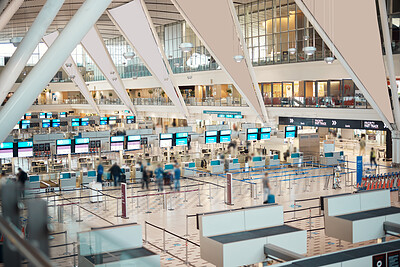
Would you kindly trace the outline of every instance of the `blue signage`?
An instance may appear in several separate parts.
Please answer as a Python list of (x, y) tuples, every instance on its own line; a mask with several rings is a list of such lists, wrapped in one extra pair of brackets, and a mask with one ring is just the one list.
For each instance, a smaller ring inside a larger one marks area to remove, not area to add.
[(357, 184), (360, 184), (361, 185), (363, 173), (363, 157), (361, 156), (357, 156), (356, 162), (357, 178)]
[(241, 112), (237, 111), (215, 111), (207, 110), (203, 110), (203, 114), (218, 114), (216, 115), (220, 114), (237, 115), (241, 115)]

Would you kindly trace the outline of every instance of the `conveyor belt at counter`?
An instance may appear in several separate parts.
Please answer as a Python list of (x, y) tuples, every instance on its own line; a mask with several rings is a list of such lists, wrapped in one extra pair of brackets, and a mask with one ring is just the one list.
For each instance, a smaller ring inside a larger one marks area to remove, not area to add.
[(373, 210), (366, 211), (353, 213), (344, 215), (336, 216), (338, 218), (345, 219), (343, 220), (355, 221), (360, 220), (377, 217), (395, 214), (400, 213), (400, 208), (396, 207), (387, 207), (389, 208), (384, 208)]
[(208, 237), (211, 239), (223, 244), (236, 242), (253, 239), (266, 237), (271, 236), (284, 234), (298, 231), (302, 231), (303, 230), (297, 228), (285, 225), (280, 225), (282, 226), (278, 226), (260, 229), (240, 232)]
[(136, 249), (131, 249), (113, 252), (109, 252), (105, 253), (91, 255), (89, 256), (85, 256), (86, 260), (87, 259), (94, 264), (105, 264), (114, 262), (118, 262), (124, 260), (132, 259), (151, 256), (156, 255), (156, 254), (149, 250), (145, 248), (134, 248)]
[(382, 243), (364, 247), (347, 250), (330, 254), (312, 257), (307, 259), (290, 262), (285, 265), (280, 266), (289, 266), (316, 267), (343, 262), (355, 259), (378, 254), (383, 253), (399, 250), (400, 246), (400, 240), (390, 242)]

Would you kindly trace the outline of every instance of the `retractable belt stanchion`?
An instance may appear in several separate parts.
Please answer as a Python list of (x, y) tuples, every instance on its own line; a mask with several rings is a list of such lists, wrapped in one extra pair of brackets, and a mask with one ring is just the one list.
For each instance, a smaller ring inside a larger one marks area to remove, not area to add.
[(149, 197), (147, 193), (146, 197), (146, 201), (147, 211), (144, 213), (152, 213), (149, 209)]
[(198, 202), (197, 207), (202, 207), (203, 205), (201, 203), (200, 188), (200, 182), (198, 182)]

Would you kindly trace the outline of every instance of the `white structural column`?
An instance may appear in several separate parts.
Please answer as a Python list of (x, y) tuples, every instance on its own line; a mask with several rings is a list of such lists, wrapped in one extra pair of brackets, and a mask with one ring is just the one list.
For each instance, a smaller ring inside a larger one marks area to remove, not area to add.
[(14, 1), (10, 2), (6, 9), (1, 13), (0, 18), (0, 31), (4, 29), (4, 28), (12, 17), (22, 4), (25, 1), (23, 0), (12, 0)]
[[(100, 113), (99, 109), (90, 92), (75, 62), (72, 57), (70, 55), (62, 66), (63, 69), (77, 86), (79, 89), (81, 93), (92, 107), (97, 113), (97, 114), (101, 114)], [(43, 40), (48, 47), (50, 47), (59, 35), (59, 31), (56, 31), (43, 37)]]
[[(383, 122), (391, 129), (394, 122), (387, 86), (386, 74), (382, 54), (380, 38), (376, 10), (375, 0), (354, 0), (350, 1), (346, 0), (295, 0), (299, 7), (327, 45), (335, 55), (368, 101), (380, 116)], [(355, 12), (361, 5), (364, 11), (360, 13)], [(368, 29), (368, 35), (361, 29)]]
[[(227, 74), (237, 89), (245, 99), (248, 105), (257, 113), (263, 122), (268, 120), (267, 114), (260, 90), (255, 76), (253, 67), (247, 51), (247, 47), (242, 34), (235, 10), (233, 6), (232, 0), (204, 0), (200, 1), (178, 0), (172, 0), (172, 2), (191, 27), (210, 53), (221, 67)], [(240, 62), (236, 62), (233, 57), (237, 55), (241, 55), (245, 58)]]
[(64, 0), (47, 0), (47, 1), (39, 13), (34, 22), (24, 37), (14, 53), (0, 74), (0, 102), (1, 104), (12, 88), (15, 82), (26, 65), (26, 64), (48, 28), (54, 19), (64, 2)]
[(117, 70), (108, 51), (100, 34), (96, 26), (93, 26), (82, 40), (81, 42), (82, 46), (98, 67), (106, 78), (124, 104), (130, 109), (132, 113), (138, 115), (132, 102), (128, 94)]
[(119, 29), (129, 43), (138, 52), (139, 56), (153, 76), (160, 82), (161, 86), (171, 100), (181, 113), (187, 116), (188, 112), (182, 96), (173, 76), (168, 62), (146, 8), (142, 0), (135, 0), (126, 4), (108, 11), (108, 14), (110, 18)]
[(0, 142), (3, 142), (15, 125), (29, 108), (37, 97), (53, 77), (84, 36), (95, 23), (111, 2), (111, 0), (86, 0), (72, 18), (52, 45), (31, 71), (22, 83), (16, 92), (6, 104), (0, 112)]

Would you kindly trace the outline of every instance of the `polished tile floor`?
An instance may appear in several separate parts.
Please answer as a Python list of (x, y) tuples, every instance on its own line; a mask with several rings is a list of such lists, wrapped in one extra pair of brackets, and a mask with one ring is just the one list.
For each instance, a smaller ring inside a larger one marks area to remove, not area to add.
[[(93, 203), (89, 201), (89, 190), (56, 193), (42, 194), (43, 198), (49, 202), (49, 215), (54, 227), (54, 233), (50, 242), (51, 246), (77, 241), (77, 233), (95, 227), (115, 225), (136, 222), (143, 226), (143, 238), (145, 242), (145, 247), (161, 255), (161, 266), (184, 266), (186, 261), (192, 266), (213, 266), (200, 258), (199, 233), (196, 227), (196, 219), (193, 215), (204, 212), (229, 209), (261, 204), (263, 200), (261, 180), (263, 173), (259, 172), (251, 174), (252, 181), (240, 181), (249, 178), (249, 174), (235, 174), (233, 185), (233, 206), (229, 206), (224, 203), (224, 193), (225, 179), (221, 176), (193, 177), (181, 181), (181, 190), (186, 192), (157, 195), (153, 182), (150, 191), (141, 190), (140, 185), (130, 185), (128, 191), (128, 220), (117, 216), (117, 207), (121, 209), (121, 202), (115, 198), (121, 196), (120, 189), (112, 187), (103, 187), (106, 195), (101, 203)], [(318, 198), (320, 196), (354, 191), (351, 180), (355, 175), (342, 175), (341, 189), (332, 189), (332, 179), (325, 189), (326, 177), (332, 177), (332, 168), (310, 165), (299, 168), (286, 167), (275, 170), (268, 170), (272, 188), (272, 192), (276, 197), (276, 202), (283, 206), (285, 211), (285, 220), (289, 225), (309, 230), (308, 247), (308, 256), (326, 253), (377, 242), (374, 241), (352, 244), (325, 236), (323, 229), (323, 221), (322, 217), (309, 219), (320, 214)], [(59, 266), (73, 266), (75, 258), (71, 256), (76, 245), (69, 245), (67, 253), (65, 247), (56, 247), (51, 249), (51, 258), (64, 257), (52, 261)], [(56, 204), (78, 203), (80, 204), (66, 205), (63, 210), (62, 222), (59, 222), (59, 208), (54, 207), (54, 200)], [(380, 162), (379, 172), (390, 172), (396, 170), (385, 166), (385, 162)], [(393, 205), (399, 206), (398, 197), (398, 191), (393, 191), (392, 196)], [(349, 156), (349, 172), (355, 170), (354, 156)], [(79, 216), (79, 211), (82, 222), (76, 222)], [(170, 189), (166, 187), (165, 192), (170, 193)], [(252, 189), (250, 182), (256, 184)], [(162, 229), (167, 229), (165, 236)], [(307, 201), (300, 201), (305, 199), (312, 199)]]

